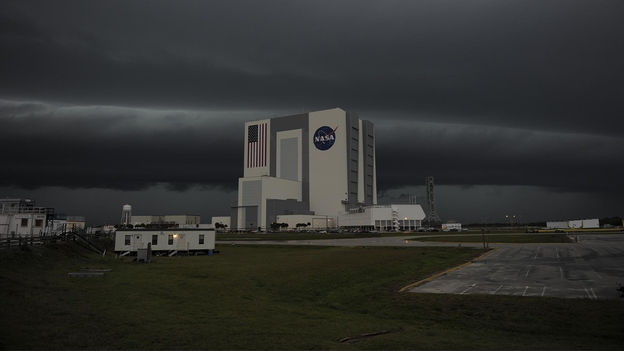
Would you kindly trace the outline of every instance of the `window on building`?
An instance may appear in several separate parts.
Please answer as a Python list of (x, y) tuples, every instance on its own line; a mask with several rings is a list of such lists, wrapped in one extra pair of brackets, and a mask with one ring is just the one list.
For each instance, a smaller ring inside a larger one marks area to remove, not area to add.
[(199, 244), (202, 245), (204, 244), (204, 234), (200, 234), (199, 237)]
[(131, 239), (131, 235), (125, 235), (125, 244), (123, 245), (130, 245)]
[(169, 234), (168, 237), (168, 245), (173, 245), (173, 234)]
[(35, 222), (35, 226), (38, 227), (42, 227), (43, 225), (43, 220), (41, 219), (36, 219)]
[(152, 245), (157, 245), (158, 243), (158, 235), (152, 235)]
[(27, 218), (23, 218), (22, 220), (21, 218), (21, 227), (27, 227), (28, 225), (28, 220)]

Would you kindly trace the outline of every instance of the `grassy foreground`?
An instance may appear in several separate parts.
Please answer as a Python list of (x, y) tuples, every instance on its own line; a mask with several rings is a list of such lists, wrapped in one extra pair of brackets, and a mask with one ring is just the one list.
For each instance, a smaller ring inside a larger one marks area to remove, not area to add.
[[(27, 251), (0, 252), (0, 348), (15, 349), (619, 349), (624, 339), (624, 325), (620, 322), (624, 310), (622, 301), (598, 301), (586, 299), (525, 298), (506, 296), (448, 295), (396, 293), (400, 287), (472, 258), (482, 251), (459, 248), (354, 248), (221, 246), (219, 256), (156, 258), (152, 264), (141, 264), (93, 255), (71, 244)], [(102, 278), (68, 278), (66, 274), (81, 268), (109, 268), (114, 270)], [(339, 343), (342, 338), (380, 331), (393, 331), (393, 333), (366, 338), (355, 344)]]
[[(515, 235), (513, 234), (486, 234), (486, 241), (490, 243), (569, 243), (571, 242), (567, 235), (567, 234), (520, 234)], [(482, 234), (470, 235), (442, 236), (418, 238), (407, 239), (409, 240), (420, 241), (436, 242), (479, 243), (483, 241)]]
[(296, 232), (293, 233), (287, 232), (281, 233), (216, 233), (216, 241), (249, 241), (253, 240), (262, 241), (276, 241), (299, 240), (316, 240), (360, 238), (377, 237), (415, 236), (418, 233), (394, 233), (396, 232), (388, 233), (334, 233), (322, 234), (318, 233)]

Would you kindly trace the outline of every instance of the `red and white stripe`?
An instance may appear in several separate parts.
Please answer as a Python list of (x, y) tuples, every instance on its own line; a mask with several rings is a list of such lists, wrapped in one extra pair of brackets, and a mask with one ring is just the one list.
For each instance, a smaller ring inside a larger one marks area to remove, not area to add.
[(268, 127), (267, 123), (258, 124), (258, 142), (248, 142), (248, 151), (247, 149), (248, 157), (247, 168), (265, 167), (267, 163), (267, 135)]

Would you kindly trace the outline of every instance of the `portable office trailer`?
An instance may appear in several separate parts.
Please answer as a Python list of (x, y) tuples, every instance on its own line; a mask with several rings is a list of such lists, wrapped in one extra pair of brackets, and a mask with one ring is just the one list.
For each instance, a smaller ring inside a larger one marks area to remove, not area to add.
[(148, 230), (137, 229), (131, 230), (124, 229), (116, 231), (115, 246), (115, 253), (122, 253), (129, 252), (135, 254), (139, 248), (147, 248), (148, 243), (151, 243), (151, 248), (154, 253), (205, 252), (207, 253), (215, 248), (215, 231), (213, 227), (206, 229), (186, 229), (180, 230), (176, 229)]

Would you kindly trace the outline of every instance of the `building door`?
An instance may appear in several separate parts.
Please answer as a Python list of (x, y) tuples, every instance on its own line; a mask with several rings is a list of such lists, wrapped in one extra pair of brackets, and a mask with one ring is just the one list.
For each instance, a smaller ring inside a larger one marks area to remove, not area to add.
[(132, 251), (136, 251), (137, 249), (142, 247), (142, 234), (133, 234), (132, 249)]
[(178, 234), (177, 250), (180, 251), (186, 251), (188, 250), (186, 238), (186, 234)]

